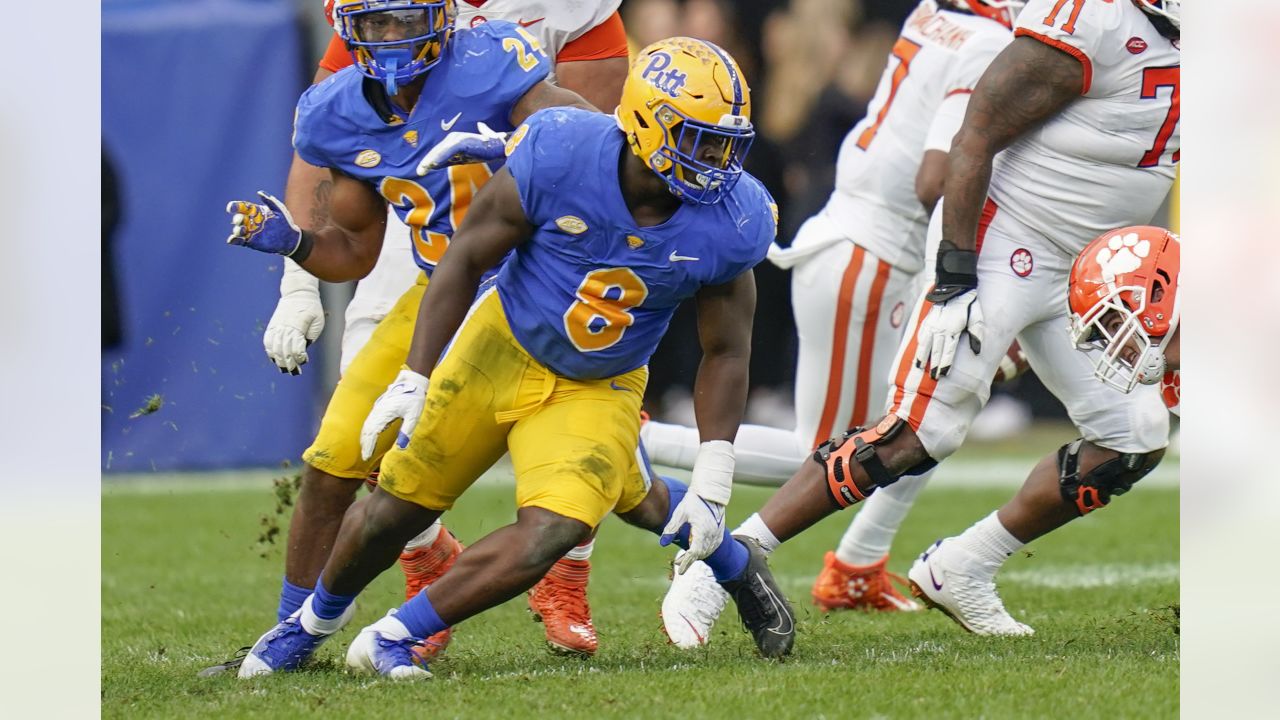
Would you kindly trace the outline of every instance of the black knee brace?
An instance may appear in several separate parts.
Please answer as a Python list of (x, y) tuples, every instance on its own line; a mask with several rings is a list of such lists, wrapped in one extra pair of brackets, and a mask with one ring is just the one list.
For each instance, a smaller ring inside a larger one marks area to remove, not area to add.
[[(834, 503), (842, 509), (862, 500), (874, 489), (892, 484), (901, 476), (920, 474), (935, 466), (936, 462), (930, 459), (915, 466), (909, 470), (895, 475), (885, 468), (876, 451), (876, 446), (890, 441), (898, 435), (906, 422), (894, 415), (888, 415), (875, 428), (856, 427), (846, 432), (842, 437), (829, 440), (818, 447), (813, 456), (813, 460), (822, 466), (826, 472), (829, 494)], [(859, 464), (867, 474), (873, 486), (866, 494), (857, 487), (849, 463)]]
[(1113, 495), (1122, 495), (1157, 466), (1162, 456), (1160, 452), (1140, 453), (1124, 453), (1095, 467), (1082, 478), (1079, 473), (1079, 453), (1085, 441), (1082, 437), (1060, 448), (1057, 457), (1060, 474), (1060, 491), (1065, 500), (1074, 504), (1082, 516), (1109, 503)]

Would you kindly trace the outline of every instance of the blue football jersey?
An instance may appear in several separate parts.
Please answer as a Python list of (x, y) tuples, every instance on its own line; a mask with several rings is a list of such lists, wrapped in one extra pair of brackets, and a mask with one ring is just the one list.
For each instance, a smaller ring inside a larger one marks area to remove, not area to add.
[(297, 105), (293, 143), (300, 157), (313, 165), (335, 169), (368, 183), (395, 208), (398, 215), (411, 228), (415, 261), (429, 275), (443, 254), (477, 190), (491, 177), (502, 161), (455, 166), (419, 177), (415, 170), (425, 152), (453, 130), (475, 131), (479, 121), (498, 131), (511, 131), (510, 114), (515, 102), (549, 74), (550, 61), (532, 34), (511, 22), (495, 21), (455, 32), (445, 47), (443, 59), (427, 73), (421, 96), (408, 116), (389, 102), (381, 84), (362, 75), (357, 67), (348, 67), (306, 91)]
[(704, 286), (724, 284), (760, 263), (776, 233), (775, 207), (767, 191), (755, 177), (744, 174), (728, 196), (715, 205), (681, 205), (671, 218), (657, 226), (639, 228), (625, 202), (618, 179), (620, 155), (628, 150), (612, 116), (567, 108), (554, 108), (537, 112), (511, 137), (507, 166), (517, 184), (523, 209), (535, 232), (507, 260), (496, 284), (514, 336), (533, 357), (561, 375), (577, 379), (596, 379), (624, 373), (646, 364), (665, 332), (677, 306)]

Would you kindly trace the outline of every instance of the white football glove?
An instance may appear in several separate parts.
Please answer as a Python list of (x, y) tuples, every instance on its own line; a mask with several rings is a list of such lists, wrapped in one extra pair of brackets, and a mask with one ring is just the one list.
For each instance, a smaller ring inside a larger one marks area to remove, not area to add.
[(915, 367), (922, 368), (927, 361), (932, 379), (946, 375), (953, 363), (961, 334), (968, 332), (969, 344), (975, 354), (980, 353), (985, 325), (976, 289), (970, 289), (931, 308), (922, 323), (917, 335), (917, 347), (915, 357)]
[(397, 439), (397, 445), (402, 448), (406, 447), (423, 410), (428, 386), (428, 378), (412, 370), (406, 364), (393, 382), (376, 401), (362, 428), (361, 437), (362, 458), (367, 461), (373, 457), (381, 432), (397, 419), (403, 420)]
[(285, 258), (285, 268), (280, 287), (281, 297), (264, 333), (263, 342), (266, 354), (282, 373), (300, 375), (301, 366), (308, 362), (307, 347), (318, 338), (324, 329), (325, 319), (319, 292), (319, 281), (291, 260)]
[(692, 564), (711, 555), (721, 543), (725, 528), (725, 508), (730, 498), (734, 466), (734, 451), (732, 442), (720, 440), (702, 443), (695, 460), (688, 491), (672, 513), (670, 521), (663, 530), (658, 544), (665, 546), (671, 544), (686, 525), (689, 529), (689, 548), (677, 558), (677, 567), (680, 574), (684, 574)]
[(482, 122), (478, 122), (477, 127), (478, 132), (454, 131), (430, 149), (416, 169), (417, 175), (422, 176), (429, 171), (455, 165), (482, 162), (504, 158), (507, 133), (494, 131)]

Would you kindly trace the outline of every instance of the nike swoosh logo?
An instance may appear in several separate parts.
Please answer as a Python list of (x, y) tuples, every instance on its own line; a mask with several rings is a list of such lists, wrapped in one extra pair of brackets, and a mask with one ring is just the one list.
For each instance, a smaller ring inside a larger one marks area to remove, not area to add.
[(611, 381), (610, 384), (611, 389), (618, 391), (631, 391), (631, 389), (623, 386), (618, 386), (615, 381)]
[(767, 594), (776, 611), (787, 621), (784, 624), (781, 620), (777, 627), (768, 629), (768, 632), (783, 635), (792, 633), (792, 618), (784, 603), (781, 603), (777, 597), (763, 580), (763, 579), (757, 572), (757, 578)]
[(943, 584), (938, 582), (933, 574), (931, 565), (929, 565), (928, 568), (931, 582), (935, 590), (942, 590)]
[(526, 28), (544, 20), (546, 16), (527, 21), (522, 19), (518, 21), (518, 25)]
[(689, 627), (696, 638), (700, 646), (706, 645), (706, 640), (702, 634), (698, 630), (696, 626), (682, 613), (678, 615)]
[(701, 259), (697, 257), (683, 256), (678, 254), (678, 251), (673, 251), (669, 256), (669, 261), (673, 263), (683, 261), (697, 261)]
[(446, 122), (443, 118), (440, 123), (442, 130), (449, 131), (454, 125), (461, 115), (461, 112), (459, 112), (451, 119)]

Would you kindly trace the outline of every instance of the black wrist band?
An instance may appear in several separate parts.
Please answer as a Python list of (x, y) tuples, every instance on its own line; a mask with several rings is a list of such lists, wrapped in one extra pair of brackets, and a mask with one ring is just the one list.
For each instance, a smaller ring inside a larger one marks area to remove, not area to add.
[(953, 297), (976, 287), (978, 282), (976, 268), (978, 255), (976, 251), (959, 249), (952, 241), (944, 239), (940, 243), (937, 255), (935, 274), (935, 284), (926, 299), (934, 303), (945, 302)]
[(314, 241), (309, 231), (301, 231), (300, 236), (299, 243), (292, 252), (286, 256), (300, 264), (305, 261), (310, 254), (314, 246)]

